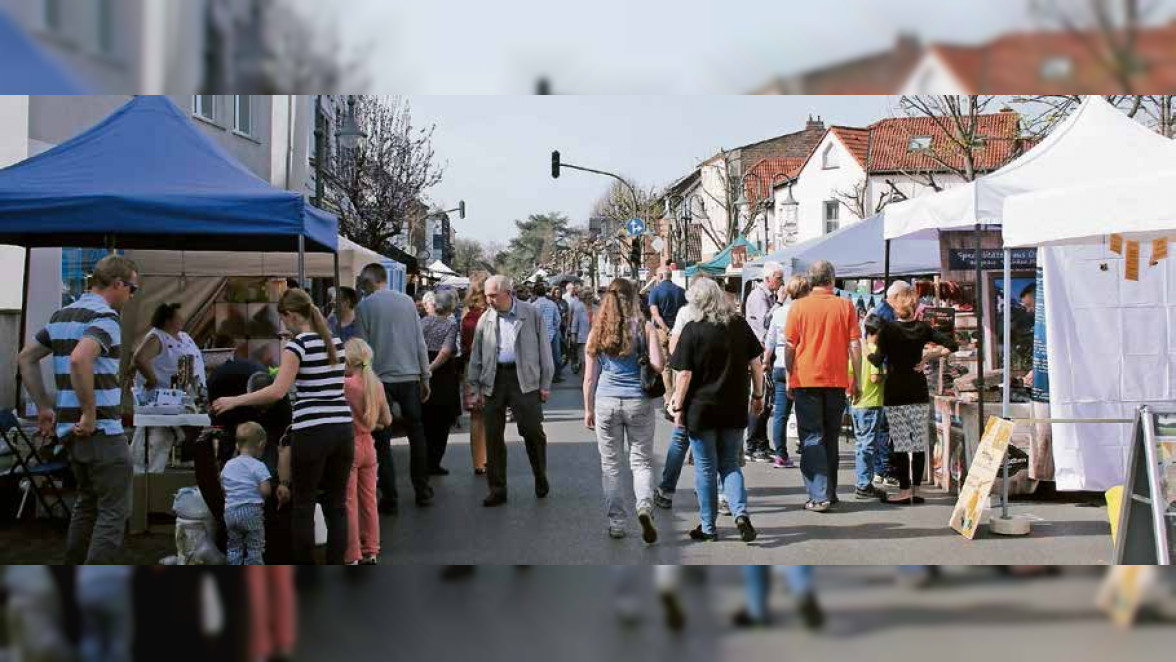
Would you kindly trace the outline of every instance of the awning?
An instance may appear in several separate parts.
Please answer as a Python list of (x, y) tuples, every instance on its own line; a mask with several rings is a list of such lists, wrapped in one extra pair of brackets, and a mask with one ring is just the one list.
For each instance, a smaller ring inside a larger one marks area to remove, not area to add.
[(29, 95), (63, 95), (86, 94), (86, 90), (64, 66), (51, 57), (13, 21), (4, 10), (0, 10), (0, 64), (0, 94)]
[(747, 250), (747, 256), (749, 260), (761, 254), (759, 249), (744, 237), (740, 236), (709, 261), (689, 267), (686, 271), (686, 277), (692, 277), (699, 275), (717, 276), (725, 274), (732, 261), (732, 252), (736, 247), (745, 246)]

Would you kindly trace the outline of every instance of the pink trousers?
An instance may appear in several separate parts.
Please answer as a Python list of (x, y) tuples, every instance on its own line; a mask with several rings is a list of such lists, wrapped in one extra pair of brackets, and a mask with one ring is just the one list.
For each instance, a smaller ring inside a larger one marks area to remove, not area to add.
[(246, 573), (247, 590), (250, 602), (251, 622), (250, 651), (252, 660), (266, 659), (274, 655), (289, 655), (294, 651), (297, 623), (297, 600), (295, 586), (294, 567), (287, 565), (247, 566), (241, 569)]
[(347, 501), (349, 541), (345, 557), (346, 563), (358, 562), (364, 556), (378, 556), (380, 552), (380, 528), (377, 498), (377, 461), (373, 437), (369, 434), (357, 434), (355, 438), (355, 457), (348, 483)]

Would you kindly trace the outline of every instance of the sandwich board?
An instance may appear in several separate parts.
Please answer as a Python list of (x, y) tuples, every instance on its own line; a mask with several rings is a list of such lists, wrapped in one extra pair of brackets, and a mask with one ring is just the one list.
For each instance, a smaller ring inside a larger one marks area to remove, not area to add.
[(1176, 537), (1176, 412), (1157, 412), (1147, 406), (1141, 406), (1137, 412), (1130, 444), (1131, 449), (1126, 482), (1124, 486), (1115, 546), (1115, 565), (1171, 565), (1173, 542)]

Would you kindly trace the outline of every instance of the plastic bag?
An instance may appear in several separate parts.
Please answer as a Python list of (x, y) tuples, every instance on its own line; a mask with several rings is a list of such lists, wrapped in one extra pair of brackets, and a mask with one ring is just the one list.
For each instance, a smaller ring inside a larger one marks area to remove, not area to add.
[(327, 544), (328, 533), (324, 513), (320, 504), (316, 504), (314, 517), (315, 523), (315, 542), (316, 546), (321, 546)]
[(178, 565), (222, 565), (227, 561), (216, 547), (214, 537), (215, 526), (211, 520), (191, 520), (177, 517), (175, 537), (177, 551), (176, 556)]
[(178, 490), (173, 502), (173, 508), (178, 518), (190, 520), (213, 520), (212, 514), (208, 508), (199, 489), (195, 487), (186, 487)]

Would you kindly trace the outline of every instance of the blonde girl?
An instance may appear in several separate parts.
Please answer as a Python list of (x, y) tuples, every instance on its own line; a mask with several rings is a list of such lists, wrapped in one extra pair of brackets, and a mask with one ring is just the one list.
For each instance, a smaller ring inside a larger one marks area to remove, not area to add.
[(353, 414), (355, 437), (355, 456), (347, 486), (347, 502), (349, 539), (345, 559), (348, 564), (376, 564), (380, 550), (380, 538), (377, 491), (377, 461), (372, 431), (391, 425), (392, 417), (382, 384), (372, 369), (372, 349), (363, 339), (353, 338), (345, 344), (346, 366), (345, 393)]

